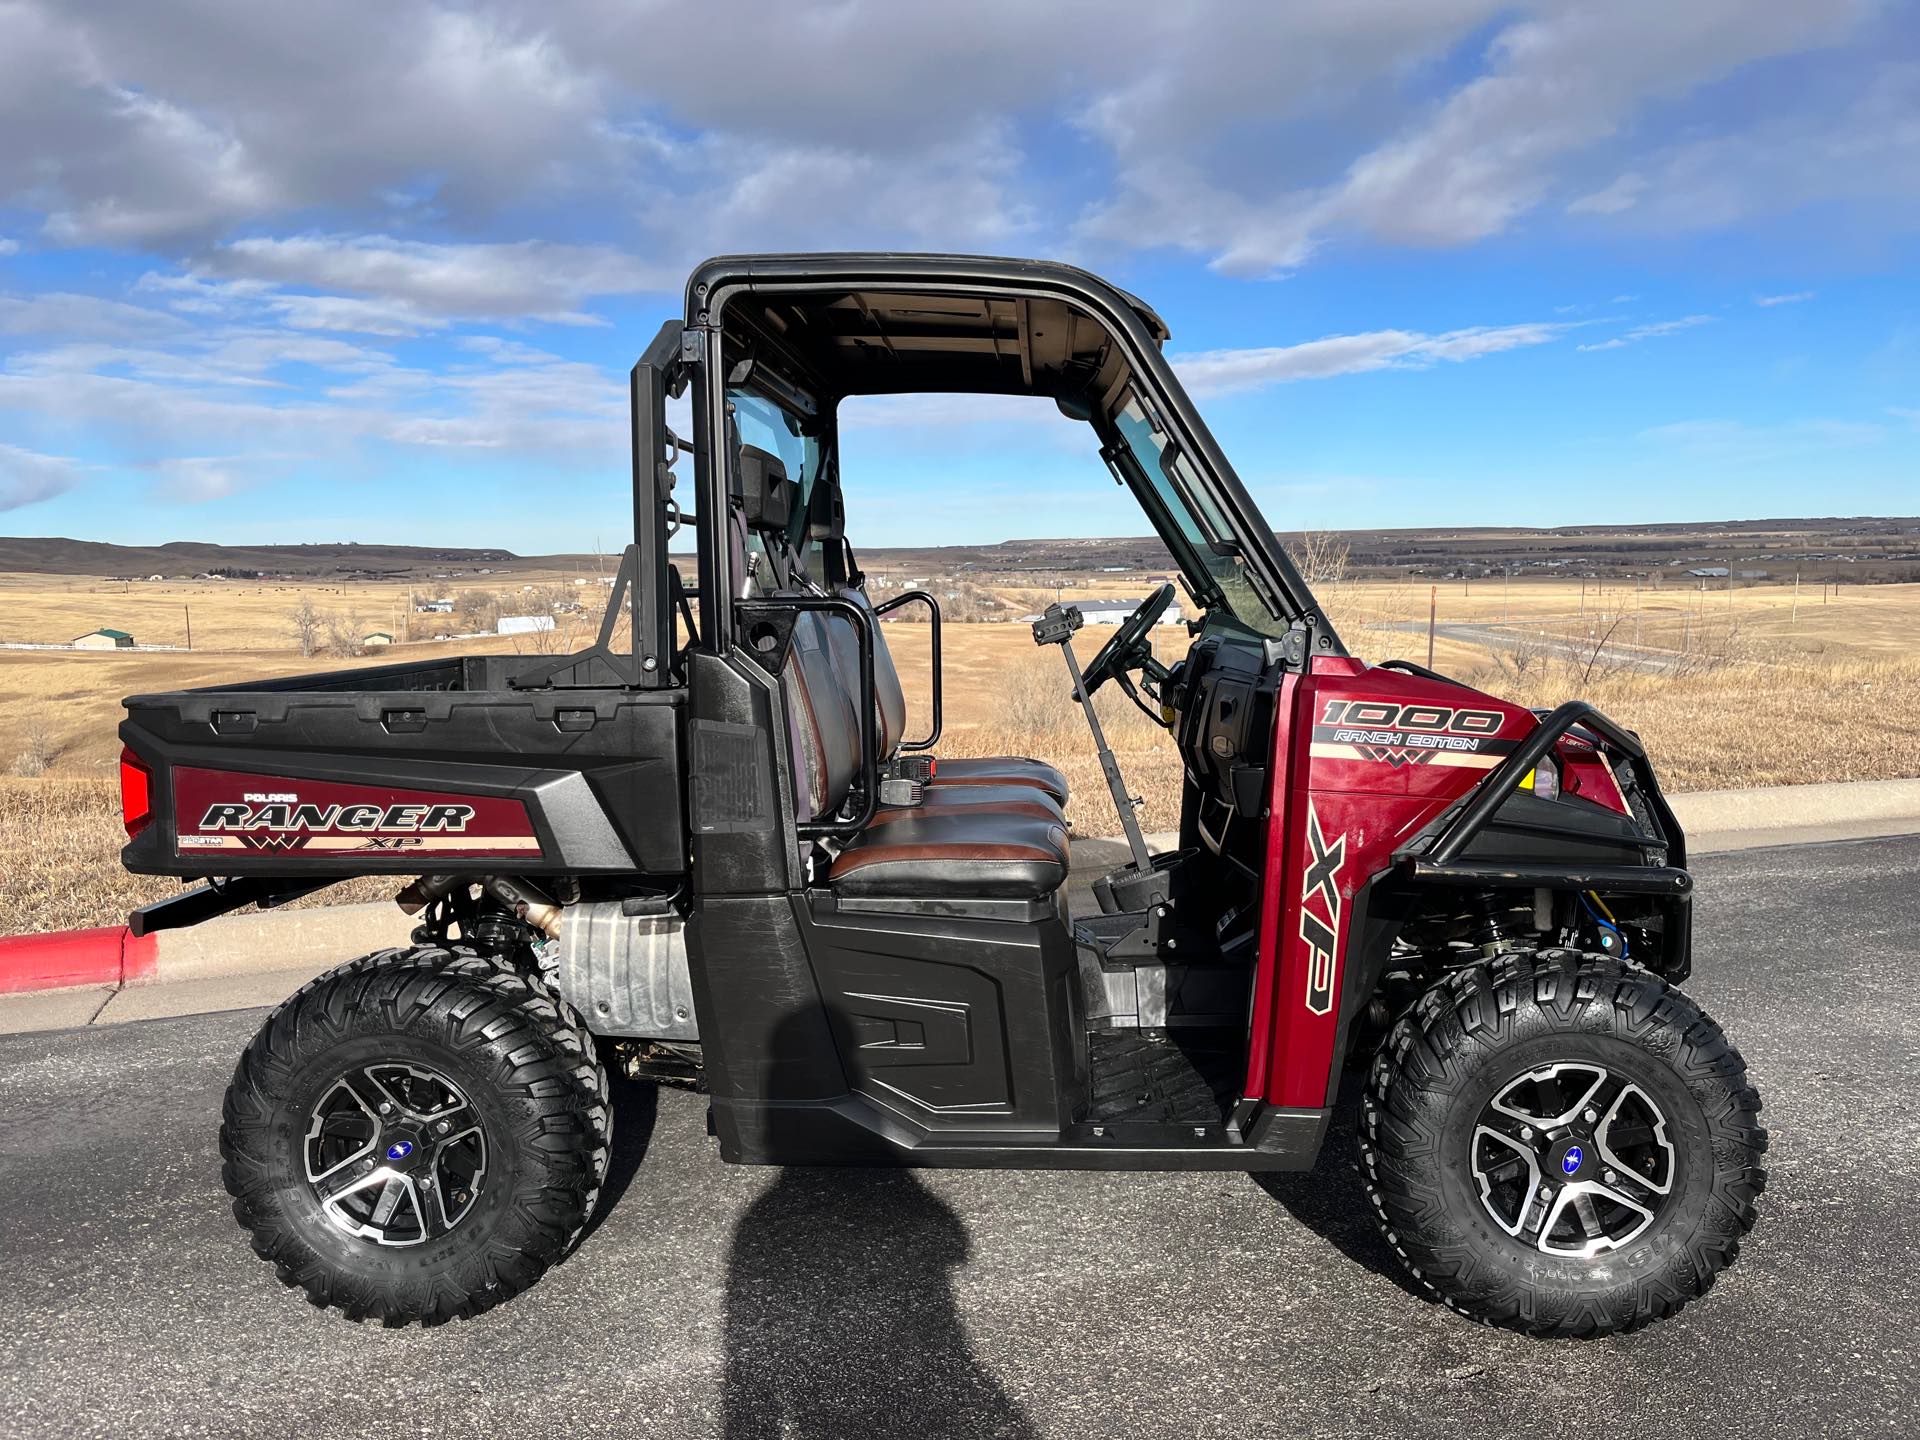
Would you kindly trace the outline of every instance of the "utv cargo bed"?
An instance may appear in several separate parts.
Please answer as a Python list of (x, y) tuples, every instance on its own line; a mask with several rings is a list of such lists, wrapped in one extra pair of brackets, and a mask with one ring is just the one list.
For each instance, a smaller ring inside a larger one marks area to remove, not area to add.
[(454, 864), (509, 862), (516, 872), (674, 875), (687, 868), (682, 806), (682, 690), (599, 689), (512, 690), (515, 674), (551, 664), (545, 657), (467, 656), (128, 698), (121, 730), (135, 795), (144, 789), (146, 813), (129, 799), (127, 863), (150, 874), (313, 878), (373, 873), (416, 874)]

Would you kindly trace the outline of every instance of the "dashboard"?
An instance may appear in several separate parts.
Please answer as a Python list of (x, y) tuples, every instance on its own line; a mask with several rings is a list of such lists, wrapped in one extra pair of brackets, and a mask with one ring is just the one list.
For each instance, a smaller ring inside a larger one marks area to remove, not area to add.
[(1177, 719), (1175, 730), (1188, 780), (1200, 794), (1203, 831), (1218, 835), (1233, 817), (1260, 819), (1265, 806), (1273, 729), (1273, 699), (1281, 667), (1268, 642), (1238, 629), (1215, 628), (1210, 621), (1168, 680)]

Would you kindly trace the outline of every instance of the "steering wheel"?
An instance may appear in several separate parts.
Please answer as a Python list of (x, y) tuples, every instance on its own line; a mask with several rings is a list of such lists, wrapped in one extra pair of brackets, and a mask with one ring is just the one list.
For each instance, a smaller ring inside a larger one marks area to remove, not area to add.
[(1140, 668), (1147, 693), (1157, 700), (1158, 685), (1170, 673), (1154, 659), (1149, 634), (1176, 596), (1173, 583), (1164, 583), (1148, 596), (1120, 625), (1116, 632), (1100, 649), (1082, 675), (1082, 692), (1090, 698), (1109, 678), (1116, 680), (1136, 704), (1157, 721), (1165, 723), (1158, 711), (1145, 705), (1126, 671)]

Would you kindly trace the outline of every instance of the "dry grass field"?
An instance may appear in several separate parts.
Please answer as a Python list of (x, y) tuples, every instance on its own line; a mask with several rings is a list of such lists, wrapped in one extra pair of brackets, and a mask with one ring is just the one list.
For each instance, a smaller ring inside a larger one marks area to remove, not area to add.
[[(1539, 706), (1582, 695), (1643, 734), (1672, 790), (1920, 775), (1920, 662), (1910, 657), (1909, 637), (1920, 633), (1920, 586), (1803, 587), (1796, 601), (1791, 585), (1712, 590), (1674, 584), (1652, 589), (1566, 581), (1441, 583), (1436, 596), (1440, 625), (1498, 627), (1499, 633), (1546, 636), (1553, 644), (1496, 648), (1442, 635), (1433, 657), (1441, 670), (1505, 697)], [(0, 642), (61, 642), (101, 624), (132, 631), (142, 643), (182, 643), (169, 618), (192, 606), (195, 650), (124, 653), (0, 648), (0, 934), (117, 921), (132, 906), (168, 893), (172, 882), (128, 876), (120, 869), (115, 734), (122, 695), (409, 658), (516, 648), (512, 637), (416, 642), (358, 657), (302, 657), (294, 647), (286, 613), (302, 602), (399, 634), (392, 609), (406, 604), (405, 587), (375, 583), (113, 582), (76, 577), (0, 576)], [(1081, 833), (1112, 833), (1117, 826), (1059, 655), (1035, 648), (1024, 625), (948, 624), (945, 633), (943, 754), (1025, 753), (1062, 765), (1073, 787), (1072, 818)], [(1426, 658), (1427, 584), (1355, 583), (1317, 575), (1316, 588), (1352, 649), (1370, 659)], [(1100, 696), (1103, 721), (1151, 830), (1176, 824), (1179, 766), (1170, 739), (1111, 687)], [(890, 623), (887, 636), (918, 718), (928, 714), (927, 627)], [(491, 587), (510, 614), (519, 585), (558, 588), (575, 576), (472, 577), (442, 590)], [(1144, 595), (1146, 576), (1100, 576), (1065, 597)], [(1009, 609), (1042, 605), (1053, 594), (1010, 586), (1000, 591)], [(360, 882), (323, 894), (329, 899), (386, 896), (390, 883)], [(1163, 659), (1177, 657), (1187, 637), (1172, 626), (1155, 635)], [(1110, 631), (1091, 629), (1076, 647), (1083, 664)], [(1663, 649), (1675, 652), (1658, 674), (1637, 666)], [(414, 617), (444, 629), (449, 616)]]

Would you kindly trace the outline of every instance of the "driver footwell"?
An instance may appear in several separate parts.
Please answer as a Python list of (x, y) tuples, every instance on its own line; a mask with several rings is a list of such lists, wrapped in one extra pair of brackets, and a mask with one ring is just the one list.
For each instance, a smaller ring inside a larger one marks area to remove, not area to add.
[(1221, 1123), (1235, 1103), (1244, 1073), (1246, 1036), (1243, 1029), (1182, 1027), (1175, 1029), (1127, 1029), (1089, 1033), (1088, 1044), (1090, 1082), (1089, 1123), (1102, 1124), (1125, 1122), (1213, 1126)]

